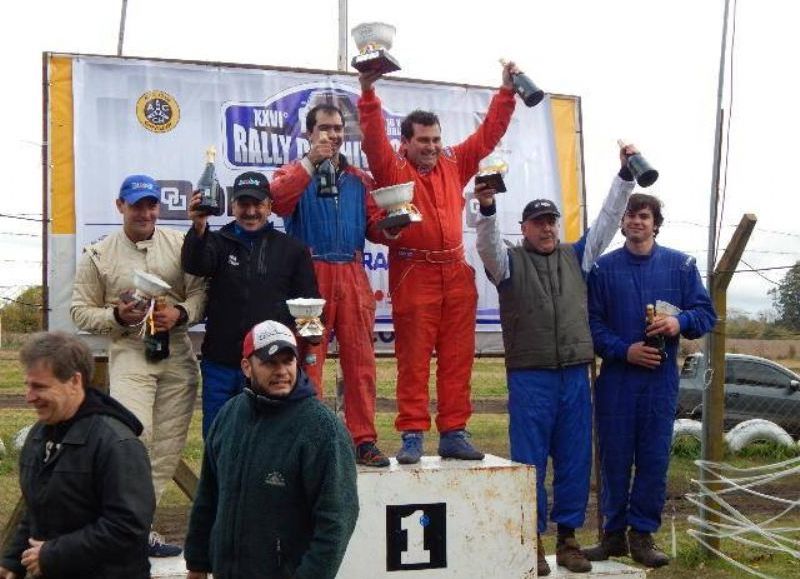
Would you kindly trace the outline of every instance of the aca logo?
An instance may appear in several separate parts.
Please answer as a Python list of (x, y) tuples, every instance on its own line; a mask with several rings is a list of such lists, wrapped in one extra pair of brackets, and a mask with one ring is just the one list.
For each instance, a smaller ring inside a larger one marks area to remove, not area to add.
[[(262, 103), (226, 103), (223, 110), (224, 128), (224, 160), (230, 168), (254, 167), (276, 168), (303, 156), (311, 147), (306, 134), (306, 117), (309, 111), (319, 104), (331, 104), (342, 110), (345, 127), (341, 151), (354, 166), (367, 170), (367, 160), (361, 149), (361, 137), (356, 103), (361, 94), (353, 88), (336, 82), (327, 81), (303, 84), (281, 92)], [(401, 116), (384, 109), (387, 134), (396, 150), (399, 146)]]
[(163, 91), (157, 90), (145, 92), (138, 100), (136, 106), (136, 112), (137, 118), (142, 126), (154, 133), (164, 133), (172, 130), (178, 123), (180, 119), (180, 109), (176, 100), (169, 94)]

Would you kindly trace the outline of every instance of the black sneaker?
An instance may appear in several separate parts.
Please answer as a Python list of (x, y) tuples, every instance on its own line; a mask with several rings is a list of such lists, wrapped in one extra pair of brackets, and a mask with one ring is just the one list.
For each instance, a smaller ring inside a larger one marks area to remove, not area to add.
[(376, 445), (375, 441), (367, 441), (358, 445), (356, 449), (356, 462), (361, 465), (373, 467), (386, 467), (390, 465), (390, 461)]
[(172, 544), (166, 543), (163, 536), (152, 530), (149, 537), (148, 557), (158, 558), (175, 557), (182, 553), (182, 547)]

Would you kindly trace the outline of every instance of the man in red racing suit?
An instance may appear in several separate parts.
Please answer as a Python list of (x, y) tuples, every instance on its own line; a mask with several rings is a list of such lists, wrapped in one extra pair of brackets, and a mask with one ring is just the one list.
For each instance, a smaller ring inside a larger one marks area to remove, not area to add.
[(402, 122), (400, 151), (395, 153), (386, 134), (380, 101), (372, 87), (381, 74), (363, 73), (359, 76), (362, 92), (358, 105), (363, 140), (362, 146), (378, 188), (414, 181), (413, 203), (421, 213), (423, 220), (398, 231), (387, 231), (386, 243), (389, 248), (389, 289), (391, 297), (398, 371), (396, 396), (399, 412), (394, 426), (402, 433), (403, 445), (397, 456), (398, 463), (409, 464), (418, 462), (422, 454), (423, 432), (430, 429), (428, 383), (432, 352), (436, 351), (438, 360), (436, 385), (438, 403), (436, 425), (440, 435), (439, 456), (479, 461), (485, 456), (470, 444), (464, 429), (471, 414), (470, 381), (474, 355), (477, 296), (473, 270), (465, 260), (462, 232), (463, 189), (478, 170), (479, 161), (493, 151), (508, 127), (515, 105), (511, 73), (518, 71), (512, 62), (503, 68), (503, 84), (491, 102), (485, 119), (474, 133), (461, 143), (452, 147), (442, 147), (440, 123), (434, 113), (414, 110)]

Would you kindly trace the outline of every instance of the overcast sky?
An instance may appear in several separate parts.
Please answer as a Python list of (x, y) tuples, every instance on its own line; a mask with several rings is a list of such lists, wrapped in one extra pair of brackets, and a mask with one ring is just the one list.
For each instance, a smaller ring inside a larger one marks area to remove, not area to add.
[[(596, 214), (618, 165), (616, 138), (634, 141), (662, 175), (650, 190), (664, 199), (666, 220), (659, 242), (696, 255), (701, 272), (705, 272), (717, 88), (724, 1), (720, 0), (603, 0), (514, 1), (350, 0), (349, 26), (377, 19), (398, 27), (393, 53), (401, 63), (405, 77), (487, 85), (499, 85), (499, 57), (513, 58), (546, 91), (582, 97), (587, 199), (590, 219)], [(723, 249), (743, 213), (753, 212), (759, 220), (743, 259), (754, 268), (775, 268), (794, 264), (800, 257), (800, 230), (797, 226), (796, 143), (800, 120), (791, 104), (796, 96), (800, 36), (793, 30), (800, 19), (800, 3), (787, 0), (738, 0), (731, 86), (725, 86), (725, 106), (731, 115), (727, 179), (720, 245)], [(124, 55), (329, 69), (337, 68), (337, 0), (304, 0), (300, 2), (129, 0)], [(0, 21), (4, 90), (0, 92), (3, 127), (0, 152), (4, 188), (0, 213), (33, 214), (41, 212), (42, 51), (116, 54), (121, 0), (26, 0)], [(0, 218), (0, 286), (40, 283), (41, 247), (37, 223)], [(734, 276), (727, 304), (754, 314), (772, 307), (767, 292), (786, 270), (777, 269)]]

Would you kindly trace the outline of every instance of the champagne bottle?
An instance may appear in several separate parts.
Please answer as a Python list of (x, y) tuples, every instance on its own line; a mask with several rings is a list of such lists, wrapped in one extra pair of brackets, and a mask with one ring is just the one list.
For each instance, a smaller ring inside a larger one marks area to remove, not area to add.
[(316, 176), (318, 187), (318, 194), (321, 196), (333, 197), (338, 195), (338, 188), (336, 182), (336, 170), (331, 160), (329, 159), (324, 159), (317, 167), (316, 172)]
[(646, 328), (655, 322), (655, 308), (653, 304), (647, 304), (646, 308), (645, 329), (645, 338), (644, 342), (646, 346), (652, 347), (658, 349), (662, 362), (666, 359), (665, 345), (665, 338), (663, 334), (658, 334), (650, 336), (646, 335)]
[[(543, 100), (544, 96), (544, 91), (537, 86), (526, 74), (520, 72), (518, 73), (511, 73), (511, 77), (515, 92), (519, 95), (527, 107), (533, 107)], [(503, 59), (499, 60), (504, 67), (507, 62)]]
[[(639, 186), (645, 188), (651, 186), (658, 178), (659, 174), (640, 153), (636, 153), (627, 157), (627, 166)], [(618, 139), (618, 145), (622, 148), (627, 146), (624, 141)]]
[(202, 174), (195, 189), (201, 193), (201, 202), (196, 209), (208, 215), (221, 215), (223, 211), (223, 200), (222, 189), (216, 176), (215, 163), (214, 165), (216, 151), (213, 146), (206, 149), (206, 163)]
[[(149, 320), (145, 320), (146, 327), (144, 340), (145, 348), (145, 358), (151, 362), (156, 362), (167, 358), (170, 354), (170, 350), (169, 343), (170, 339), (168, 331), (151, 331)], [(157, 311), (166, 307), (166, 302), (164, 297), (158, 297), (153, 310)]]

